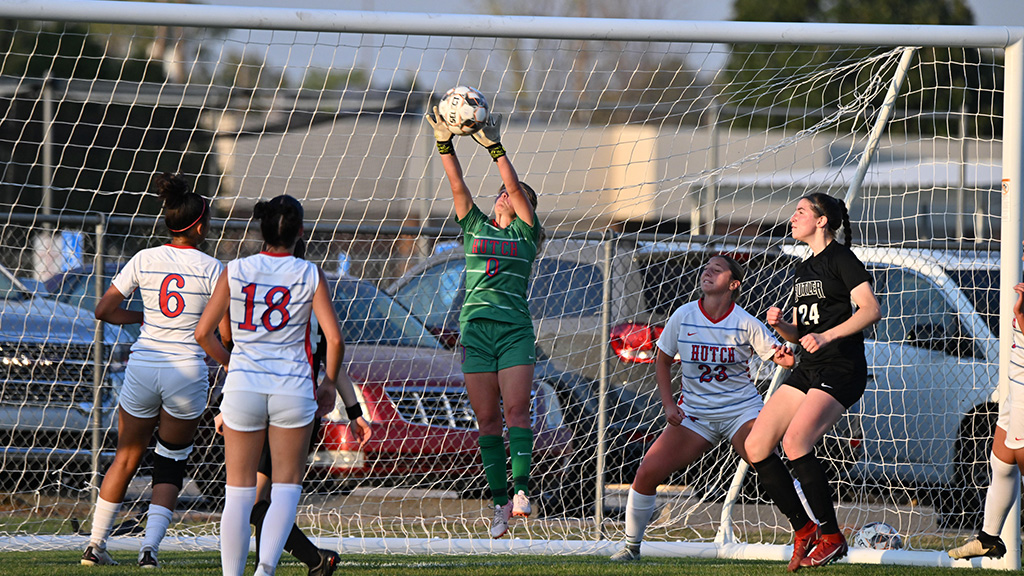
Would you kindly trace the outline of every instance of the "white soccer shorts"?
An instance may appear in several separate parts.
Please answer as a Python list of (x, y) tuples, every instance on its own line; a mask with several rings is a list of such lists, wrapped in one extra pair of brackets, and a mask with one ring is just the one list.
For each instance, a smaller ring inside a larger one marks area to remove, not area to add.
[(159, 415), (161, 408), (173, 417), (183, 420), (190, 420), (198, 418), (206, 408), (208, 396), (208, 367), (202, 363), (169, 363), (158, 365), (129, 361), (125, 373), (125, 380), (120, 393), (119, 404), (129, 414), (138, 418), (152, 418)]
[(709, 421), (699, 418), (695, 420), (684, 418), (681, 425), (695, 432), (713, 445), (726, 441), (731, 441), (740, 428), (747, 422), (756, 419), (760, 411), (761, 406), (753, 407), (733, 418), (726, 420)]
[(265, 394), (247, 391), (226, 391), (223, 396), (220, 409), (225, 424), (235, 431), (248, 432), (266, 429), (268, 424), (282, 428), (299, 428), (309, 425), (313, 419), (316, 411), (316, 403), (313, 398), (292, 395), (274, 394)]

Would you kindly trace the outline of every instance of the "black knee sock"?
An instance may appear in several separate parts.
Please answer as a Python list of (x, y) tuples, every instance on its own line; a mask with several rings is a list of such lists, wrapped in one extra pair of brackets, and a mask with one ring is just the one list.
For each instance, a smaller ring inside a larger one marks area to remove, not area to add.
[(283, 549), (311, 568), (317, 567), (321, 561), (319, 550), (300, 529), (297, 525), (293, 525)]
[(804, 509), (794, 486), (791, 474), (782, 460), (774, 451), (769, 457), (764, 460), (752, 464), (758, 474), (758, 480), (768, 495), (779, 509), (789, 520), (794, 530), (798, 530), (806, 525), (811, 520)]
[(812, 452), (806, 455), (791, 461), (794, 476), (799, 480), (805, 497), (821, 528), (822, 534), (831, 534), (838, 533), (839, 529), (833, 499), (833, 493), (825, 471), (816, 455)]
[[(297, 525), (293, 525), (292, 529), (285, 543), (284, 550), (311, 568), (318, 566), (321, 561), (319, 550), (305, 535)], [(261, 500), (254, 505), (250, 515), (250, 522), (255, 528), (255, 533), (256, 556), (259, 557), (259, 552), (261, 532), (264, 519), (270, 504), (268, 500)]]

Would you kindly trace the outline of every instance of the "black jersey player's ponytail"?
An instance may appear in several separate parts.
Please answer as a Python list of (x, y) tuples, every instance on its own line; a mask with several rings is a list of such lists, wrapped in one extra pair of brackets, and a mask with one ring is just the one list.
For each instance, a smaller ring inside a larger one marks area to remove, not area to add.
[(846, 247), (850, 247), (852, 242), (852, 227), (850, 221), (848, 208), (843, 200), (839, 199), (836, 200), (842, 210), (842, 216), (844, 236), (844, 244)]
[(828, 231), (835, 239), (841, 226), (843, 233), (843, 244), (848, 247), (852, 244), (852, 228), (847, 207), (844, 201), (829, 195), (820, 192), (807, 195), (803, 198), (810, 202), (817, 216), (825, 216), (828, 222)]
[(163, 173), (154, 177), (153, 188), (163, 202), (164, 212), (164, 222), (169, 231), (175, 235), (189, 235), (191, 230), (198, 224), (209, 221), (209, 205), (203, 197), (191, 191), (183, 177), (177, 174)]
[(302, 231), (304, 211), (298, 200), (289, 195), (280, 195), (268, 201), (257, 202), (253, 210), (253, 218), (259, 220), (261, 231), (266, 246), (293, 248)]

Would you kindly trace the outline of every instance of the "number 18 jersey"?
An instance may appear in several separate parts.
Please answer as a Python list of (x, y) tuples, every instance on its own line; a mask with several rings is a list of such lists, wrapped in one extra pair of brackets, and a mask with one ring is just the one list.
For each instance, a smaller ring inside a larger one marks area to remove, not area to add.
[(292, 256), (261, 253), (227, 263), (227, 270), (230, 298), (230, 316), (233, 346), (224, 391), (242, 391), (310, 397), (314, 394), (311, 366), (311, 350), (309, 330), (313, 296), (319, 282), (319, 270), (315, 264)]
[(139, 251), (113, 279), (112, 284), (126, 298), (139, 288), (144, 308), (144, 320), (139, 337), (131, 348), (132, 363), (163, 364), (169, 362), (195, 364), (202, 364), (206, 354), (194, 339), (195, 327), (208, 301), (223, 267), (219, 261), (195, 248), (168, 244)]

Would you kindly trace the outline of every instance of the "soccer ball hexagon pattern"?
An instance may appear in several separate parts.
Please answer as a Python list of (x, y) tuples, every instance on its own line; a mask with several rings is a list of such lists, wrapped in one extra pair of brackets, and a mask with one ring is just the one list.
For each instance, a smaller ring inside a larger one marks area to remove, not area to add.
[(882, 522), (871, 522), (864, 525), (855, 535), (853, 541), (853, 545), (860, 548), (864, 548), (880, 550), (897, 550), (903, 548), (902, 538), (896, 529), (890, 525)]
[(458, 86), (448, 90), (439, 102), (438, 111), (442, 120), (454, 135), (470, 135), (478, 131), (489, 118), (489, 108), (485, 97), (475, 88), (464, 86)]

